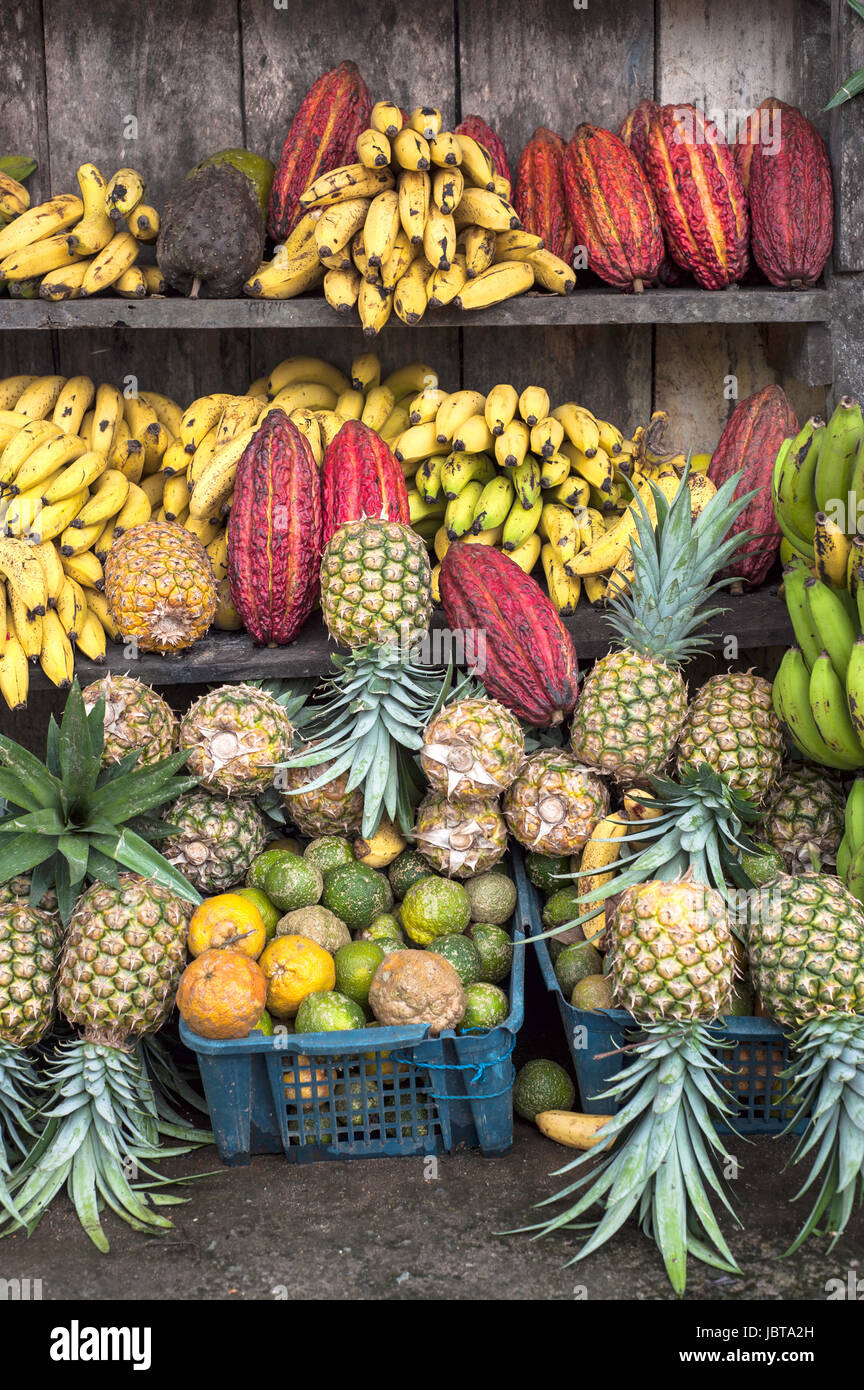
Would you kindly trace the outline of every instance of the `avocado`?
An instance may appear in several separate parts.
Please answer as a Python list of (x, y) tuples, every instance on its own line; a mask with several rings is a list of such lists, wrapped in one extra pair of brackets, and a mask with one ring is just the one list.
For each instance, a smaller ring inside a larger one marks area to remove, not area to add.
[(262, 211), (262, 217), (266, 219), (272, 182), (275, 171), (273, 163), (265, 157), (243, 148), (228, 148), (206, 156), (185, 177), (190, 178), (202, 169), (221, 164), (228, 164), (242, 172), (252, 183)]
[(264, 221), (256, 192), (248, 178), (231, 164), (221, 163), (197, 170), (173, 189), (163, 211), (157, 246), (157, 257), (160, 269), (171, 288), (195, 298), (203, 288), (213, 298), (237, 297), (262, 260), (264, 248)]

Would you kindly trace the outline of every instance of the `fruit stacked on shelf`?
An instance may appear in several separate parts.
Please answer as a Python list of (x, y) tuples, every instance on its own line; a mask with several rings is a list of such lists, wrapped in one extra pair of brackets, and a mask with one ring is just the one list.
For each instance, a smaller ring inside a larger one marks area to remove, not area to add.
[(391, 101), (379, 101), (371, 108), (370, 125), (356, 136), (356, 161), (323, 171), (299, 193), (300, 217), (269, 263), (263, 264), (244, 286), (245, 293), (257, 298), (289, 298), (321, 284), (329, 304), (348, 315), (356, 308), (366, 336), (376, 337), (394, 312), (405, 324), (419, 324), (428, 309), (450, 304), (465, 310), (486, 308), (537, 287), (563, 295), (575, 287), (575, 275), (568, 263), (548, 248), (543, 237), (525, 230), (512, 203), (510, 178), (496, 169), (492, 153), (478, 138), (462, 129), (445, 130), (440, 111), (424, 105), (407, 115)]
[(810, 761), (849, 773), (864, 767), (864, 537), (857, 533), (859, 498), (864, 498), (864, 418), (856, 400), (843, 396), (826, 425), (818, 416), (808, 421), (795, 437), (785, 439), (778, 451), (772, 479), (772, 496), (775, 515), (784, 537), (781, 552), (785, 561), (783, 592), (795, 636), (795, 645), (785, 653), (774, 684), (774, 705), (796, 746)]
[(21, 292), (53, 301), (86, 297), (111, 289), (122, 297), (134, 298), (165, 293), (166, 283), (157, 265), (138, 262), (142, 247), (156, 242), (159, 231), (159, 213), (144, 202), (145, 182), (135, 169), (121, 168), (108, 180), (93, 163), (82, 164), (76, 171), (81, 196), (62, 194), (34, 207), (23, 208), (0, 232), (0, 280)]

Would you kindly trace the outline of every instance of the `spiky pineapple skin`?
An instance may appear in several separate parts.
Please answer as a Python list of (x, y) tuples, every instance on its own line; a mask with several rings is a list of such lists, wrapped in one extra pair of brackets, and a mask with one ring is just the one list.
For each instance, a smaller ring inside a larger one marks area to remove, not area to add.
[(483, 698), (467, 698), (448, 705), (435, 716), (424, 732), (420, 759), (422, 768), (433, 790), (441, 792), (453, 800), (504, 793), (517, 775), (525, 757), (525, 740), (520, 724), (513, 714), (497, 701)]
[[(348, 774), (344, 773), (320, 788), (308, 792), (301, 789), (317, 778), (331, 764), (324, 764), (311, 768), (291, 767), (281, 770), (280, 785), (283, 792), (283, 804), (291, 820), (302, 835), (312, 838), (324, 835), (349, 835), (360, 831), (363, 815), (364, 799), (361, 789), (346, 791)], [(306, 745), (308, 751), (317, 745), (313, 742)]]
[(864, 908), (837, 877), (824, 874), (777, 875), (749, 924), (749, 956), (754, 985), (768, 1013), (783, 1025), (794, 1028), (826, 1014), (864, 1014)]
[(465, 879), (489, 871), (503, 858), (507, 848), (507, 827), (497, 798), (489, 797), (450, 801), (442, 794), (430, 794), (419, 804), (415, 826), (416, 846), (435, 871), (450, 877)]
[(598, 661), (586, 678), (572, 722), (570, 738), (571, 749), (579, 761), (613, 777), (623, 785), (644, 785), (649, 774), (661, 774), (670, 760), (687, 711), (687, 687), (679, 670), (661, 659), (644, 656), (627, 649), (610, 653)]
[(717, 891), (685, 878), (677, 881), (650, 881), (628, 889), (614, 901), (609, 917), (611, 925), (611, 975), (616, 1003), (641, 1021), (714, 1019), (726, 1011), (731, 1003), (735, 971), (733, 940), (724, 900)]
[[(31, 878), (29, 874), (15, 876), (6, 882), (0, 885), (0, 905), (6, 905), (23, 902), (28, 905), (31, 888)], [(59, 928), (58, 904), (55, 889), (49, 889), (44, 895), (38, 905), (39, 909), (57, 918)]]
[(98, 882), (85, 891), (76, 903), (61, 957), (57, 981), (57, 1002), (61, 1013), (91, 1041), (122, 1046), (127, 1039), (156, 1030), (169, 1014), (185, 962), (187, 928), (193, 905), (177, 897), (170, 889), (132, 874), (120, 874), (118, 889)]
[(125, 531), (112, 546), (105, 563), (105, 591), (110, 613), (125, 639), (135, 641), (142, 650), (166, 653), (187, 648), (204, 635), (212, 622), (216, 608), (216, 583), (209, 557), (198, 538), (178, 524), (169, 522), (148, 522)]
[(166, 815), (165, 820), (181, 832), (161, 842), (161, 852), (202, 893), (220, 893), (243, 881), (252, 861), (263, 849), (269, 837), (268, 823), (252, 800), (235, 798), (229, 799), (203, 790), (182, 795)]
[(733, 789), (758, 804), (764, 800), (780, 773), (786, 740), (773, 707), (771, 681), (749, 673), (729, 673), (712, 676), (698, 691), (688, 710), (678, 745), (677, 764), (679, 773), (707, 764), (720, 774)]
[(431, 570), (426, 548), (421, 538), (407, 526), (372, 518), (347, 523), (334, 533), (323, 552), (320, 575), (322, 615), (330, 634), (342, 646), (355, 647), (371, 643), (378, 645), (409, 645), (426, 634), (431, 616)]
[(133, 751), (139, 751), (138, 767), (155, 763), (171, 755), (176, 750), (179, 722), (169, 705), (153, 690), (133, 677), (110, 674), (84, 688), (82, 694), (88, 713), (101, 696), (105, 701), (103, 764), (116, 763)]
[[(824, 769), (804, 764), (796, 764), (788, 767), (774, 783), (765, 806), (764, 832), (766, 841), (781, 854), (788, 872), (807, 871), (822, 865), (834, 865), (844, 829), (844, 802), (842, 794), (826, 775)], [(812, 857), (814, 850), (820, 865), (813, 864)]]
[(240, 684), (223, 686), (203, 696), (188, 709), (180, 724), (179, 741), (181, 749), (189, 749), (187, 770), (207, 788), (228, 795), (255, 795), (272, 783), (275, 768), (289, 756), (293, 746), (294, 731), (285, 709), (268, 693), (256, 687)]
[(563, 750), (545, 749), (531, 756), (525, 763), (504, 797), (504, 811), (510, 831), (519, 842), (534, 852), (552, 855), (579, 854), (596, 824), (607, 814), (609, 807), (609, 790), (594, 770), (581, 765), (577, 758)]
[(26, 1047), (39, 1041), (50, 1028), (54, 1015), (54, 982), (62, 939), (59, 921), (52, 913), (31, 908), (20, 900), (0, 906), (0, 1042)]

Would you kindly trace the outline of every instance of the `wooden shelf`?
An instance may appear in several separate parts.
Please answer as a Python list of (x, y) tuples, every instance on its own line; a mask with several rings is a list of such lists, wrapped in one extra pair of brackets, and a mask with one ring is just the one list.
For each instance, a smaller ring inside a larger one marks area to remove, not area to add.
[[(828, 289), (789, 291), (749, 286), (735, 286), (723, 291), (657, 288), (636, 296), (603, 289), (578, 290), (567, 296), (531, 293), (485, 310), (466, 313), (453, 308), (430, 310), (418, 327), (442, 328), (715, 323), (823, 323), (832, 319), (832, 295)], [(356, 316), (342, 316), (332, 309), (322, 297), (307, 297), (287, 301), (150, 298), (132, 300), (110, 297), (58, 302), (0, 298), (0, 330), (76, 329), (127, 326), (149, 329), (251, 329), (255, 328), (340, 329), (357, 326)], [(383, 332), (407, 328), (394, 314)]]
[[(123, 646), (110, 644), (106, 662), (100, 666), (76, 655), (76, 673), (82, 686), (108, 672), (130, 674), (150, 684), (163, 686), (319, 675), (326, 673), (334, 647), (329, 641), (319, 617), (313, 616), (306, 624), (297, 641), (286, 647), (257, 648), (246, 633), (213, 633), (183, 654), (169, 657), (146, 653), (137, 658), (125, 655)], [(793, 639), (792, 629), (775, 581), (752, 593), (720, 600), (729, 607), (706, 631), (711, 639), (711, 650), (720, 651), (731, 635), (742, 649), (789, 644)], [(580, 661), (591, 661), (607, 652), (612, 635), (602, 611), (581, 603), (577, 613), (564, 621), (572, 635)], [(30, 668), (32, 689), (51, 689), (38, 664)], [(433, 633), (445, 629), (443, 615), (437, 610), (433, 620)], [(441, 660), (440, 647), (433, 640), (432, 659)]]

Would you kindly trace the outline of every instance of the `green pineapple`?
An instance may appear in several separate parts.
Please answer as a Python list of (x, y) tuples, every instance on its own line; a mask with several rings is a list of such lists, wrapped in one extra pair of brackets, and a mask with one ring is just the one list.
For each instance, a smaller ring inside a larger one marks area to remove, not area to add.
[(790, 764), (775, 782), (765, 806), (764, 834), (767, 842), (781, 854), (788, 872), (805, 871), (836, 864), (838, 850), (844, 831), (844, 800), (842, 792), (827, 773), (827, 769), (806, 764)]
[(227, 795), (251, 796), (264, 791), (272, 784), (276, 768), (289, 756), (293, 746), (294, 728), (284, 705), (261, 687), (247, 684), (223, 685), (209, 692), (191, 705), (180, 723), (179, 747), (188, 753), (188, 769), (206, 788)]
[(152, 689), (132, 677), (109, 674), (84, 689), (82, 693), (86, 711), (92, 710), (100, 696), (105, 701), (103, 763), (116, 763), (132, 751), (139, 751), (139, 766), (157, 762), (173, 753), (177, 746), (179, 721), (165, 701)]
[(408, 526), (375, 518), (366, 518), (345, 524), (337, 530), (325, 548), (321, 563), (321, 604), (325, 624), (337, 643), (351, 648), (397, 644), (405, 648), (426, 634), (431, 616), (431, 571), (426, 547), (421, 538)]
[(270, 836), (267, 819), (250, 799), (227, 798), (200, 789), (182, 796), (166, 814), (166, 822), (174, 832), (162, 844), (163, 855), (203, 894), (220, 893), (244, 881), (252, 861), (263, 849)]
[(730, 673), (714, 675), (699, 689), (687, 712), (678, 743), (677, 764), (680, 773), (707, 765), (720, 774), (734, 789), (760, 804), (771, 790), (782, 766), (786, 738), (774, 710), (771, 682), (753, 673)]
[(686, 473), (671, 503), (654, 487), (658, 523), (654, 527), (645, 508), (637, 519), (638, 544), (633, 545), (634, 572), (630, 594), (620, 594), (608, 604), (609, 619), (621, 646), (596, 662), (584, 682), (571, 727), (571, 748), (579, 761), (613, 777), (622, 784), (644, 784), (649, 774), (661, 774), (670, 760), (687, 713), (687, 689), (680, 667), (708, 643), (697, 631), (710, 618), (725, 610), (704, 605), (732, 579), (712, 580), (750, 535), (745, 532), (723, 539), (754, 493), (732, 500), (740, 475), (730, 478), (706, 504), (695, 520), (691, 520), (690, 496)]

